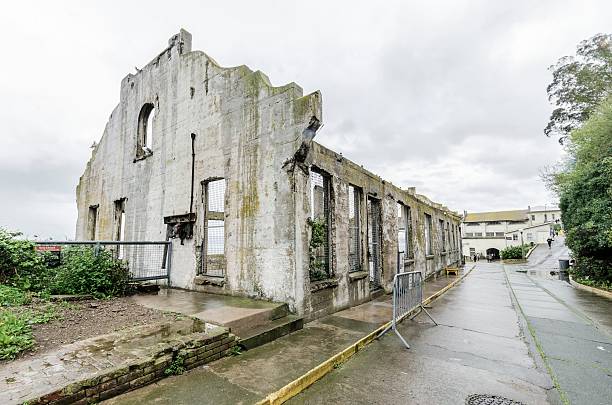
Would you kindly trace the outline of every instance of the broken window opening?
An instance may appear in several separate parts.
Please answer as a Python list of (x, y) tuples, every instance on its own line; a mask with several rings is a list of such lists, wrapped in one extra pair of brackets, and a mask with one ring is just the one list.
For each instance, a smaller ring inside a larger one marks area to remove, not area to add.
[(424, 228), (425, 238), (425, 251), (427, 256), (429, 256), (433, 255), (433, 251), (432, 226), (432, 220), (431, 215), (427, 214), (424, 214), (425, 218), (425, 225), (424, 223), (425, 229)]
[(310, 254), (310, 265), (309, 273), (311, 282), (328, 278), (331, 276), (329, 243), (330, 223), (330, 177), (325, 173), (314, 168), (310, 169), (310, 193), (311, 215), (309, 223), (311, 227)]
[(145, 158), (152, 154), (153, 128), (154, 109), (155, 110), (154, 104), (150, 103), (145, 103), (141, 109), (138, 120), (136, 151), (136, 158), (139, 159)]
[(361, 189), (350, 184), (348, 188), (349, 216), (349, 272), (354, 272), (361, 271), (361, 236), (360, 232), (361, 208)]
[(87, 233), (89, 241), (90, 240), (95, 240), (97, 224), (98, 209), (99, 205), (93, 205), (89, 207), (88, 216)]
[(412, 233), (411, 218), (411, 211), (410, 207), (401, 203), (397, 203), (398, 215), (398, 271), (403, 272), (405, 265), (404, 261), (413, 259)]
[(225, 277), (225, 258), (224, 254), (225, 244), (225, 213), (224, 215), (226, 184), (225, 179), (217, 179), (206, 182), (203, 189), (204, 195), (204, 234), (202, 248), (201, 273), (209, 276), (218, 277)]
[(441, 252), (446, 252), (446, 237), (444, 229), (444, 221), (440, 219), (439, 222), (439, 232), (441, 244)]
[(452, 250), (451, 238), (450, 229), (450, 225), (448, 221), (446, 221), (446, 246), (448, 246), (449, 250)]
[[(115, 201), (114, 204), (114, 214), (115, 224), (114, 235), (114, 240), (119, 241), (125, 241), (125, 225), (126, 221), (125, 208), (125, 197)], [(124, 252), (123, 245), (118, 245), (117, 250), (117, 259), (124, 259)]]
[(382, 241), (381, 212), (381, 201), (373, 198), (368, 198), (367, 204), (368, 220), (368, 261), (370, 277), (370, 290), (376, 290), (381, 288), (382, 258), (381, 239)]
[(397, 202), (397, 212), (398, 236), (397, 240), (398, 244), (398, 273), (404, 271), (404, 263), (406, 252), (406, 242), (407, 234), (405, 212), (405, 206), (401, 203)]

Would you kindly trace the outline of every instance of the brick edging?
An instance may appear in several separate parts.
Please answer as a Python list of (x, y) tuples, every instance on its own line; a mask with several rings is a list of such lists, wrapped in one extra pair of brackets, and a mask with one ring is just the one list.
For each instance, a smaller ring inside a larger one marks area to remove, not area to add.
[(166, 377), (166, 370), (175, 362), (186, 371), (226, 356), (237, 343), (236, 336), (226, 331), (213, 335), (203, 332), (190, 334), (162, 345), (152, 354), (137, 361), (103, 371), (93, 377), (72, 383), (62, 388), (34, 399), (26, 400), (27, 405), (42, 404), (60, 405), (69, 404), (75, 404), (79, 405), (88, 404), (108, 399), (131, 390), (136, 389), (160, 380)]

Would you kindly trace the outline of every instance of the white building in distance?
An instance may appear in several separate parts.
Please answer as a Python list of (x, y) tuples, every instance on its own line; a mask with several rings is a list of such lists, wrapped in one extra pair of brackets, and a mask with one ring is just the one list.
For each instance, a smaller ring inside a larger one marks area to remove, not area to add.
[(530, 244), (544, 243), (554, 231), (554, 224), (561, 224), (561, 212), (557, 205), (546, 205), (530, 207), (525, 210), (517, 210), (471, 213), (464, 213), (461, 232), (463, 249), (462, 251), (464, 256), (471, 258), (475, 255), (485, 257), (490, 254), (499, 259), (500, 251), (510, 246), (520, 245), (521, 243)]

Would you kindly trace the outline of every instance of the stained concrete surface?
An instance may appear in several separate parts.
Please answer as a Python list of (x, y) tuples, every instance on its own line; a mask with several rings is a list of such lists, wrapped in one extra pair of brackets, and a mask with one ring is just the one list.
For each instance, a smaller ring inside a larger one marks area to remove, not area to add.
[[(546, 246), (539, 246), (524, 267), (528, 273), (517, 273), (515, 266), (504, 266), (511, 287), (537, 343), (544, 355), (554, 377), (558, 383), (561, 394), (568, 403), (577, 404), (612, 404), (612, 302), (608, 299), (574, 288), (569, 284), (550, 275), (550, 271), (558, 270), (558, 259), (567, 256), (567, 249), (563, 243), (563, 238), (556, 238), (551, 249)], [(527, 293), (524, 289), (525, 285), (531, 290)]]
[[(105, 404), (138, 404), (145, 403), (168, 404), (227, 404), (254, 403), (284, 386), (390, 320), (392, 308), (390, 296), (383, 296), (373, 301), (341, 311), (306, 324), (303, 330), (288, 335), (234, 357), (226, 358), (189, 372), (183, 375), (166, 379), (154, 384), (109, 400)], [(424, 284), (424, 296), (429, 296), (443, 288), (458, 277), (455, 276), (443, 276)]]
[(184, 337), (195, 332), (206, 332), (212, 334), (224, 333), (225, 329), (189, 319), (177, 319), (160, 323), (135, 327), (116, 332), (87, 339), (63, 346), (59, 349), (34, 358), (26, 358), (8, 363), (0, 368), (0, 404), (20, 404), (61, 389), (74, 382), (86, 380), (102, 373), (122, 367), (146, 358), (160, 350), (160, 345), (174, 345)]
[(159, 310), (179, 313), (197, 318), (205, 322), (230, 328), (232, 333), (239, 335), (253, 327), (260, 325), (272, 319), (287, 315), (287, 306), (284, 304), (246, 298), (174, 289), (161, 289), (158, 294), (144, 295), (135, 295), (132, 299), (138, 304)]
[(341, 404), (376, 404), (399, 403), (424, 404), (463, 404), (468, 395), (478, 393), (499, 395), (529, 404), (546, 404), (555, 398), (551, 394), (552, 382), (544, 370), (537, 367), (521, 334), (518, 315), (513, 306), (510, 293), (502, 266), (496, 263), (478, 263), (476, 269), (460, 284), (441, 297), (430, 311), (440, 326), (433, 326), (424, 315), (419, 315), (413, 322), (405, 321), (399, 325), (399, 330), (412, 347), (407, 351), (396, 336), (390, 333), (318, 382), (290, 401), (296, 404), (336, 403)]
[[(403, 350), (398, 338), (390, 335), (373, 345), (289, 402), (310, 404), (325, 403), (353, 404), (368, 403), (461, 404), (470, 393), (492, 393), (531, 404), (545, 403), (612, 404), (612, 342), (610, 332), (612, 324), (612, 301), (577, 289), (549, 273), (558, 270), (558, 259), (568, 257), (563, 238), (557, 238), (550, 250), (546, 245), (538, 246), (526, 265), (509, 265), (478, 263), (475, 271), (460, 285), (444, 295), (431, 312), (441, 325), (437, 327), (419, 323), (426, 319), (417, 318), (417, 325), (403, 322), (398, 328), (413, 348), (409, 351)], [(553, 388), (553, 378), (557, 381), (559, 389)], [(546, 372), (547, 364), (553, 377)]]

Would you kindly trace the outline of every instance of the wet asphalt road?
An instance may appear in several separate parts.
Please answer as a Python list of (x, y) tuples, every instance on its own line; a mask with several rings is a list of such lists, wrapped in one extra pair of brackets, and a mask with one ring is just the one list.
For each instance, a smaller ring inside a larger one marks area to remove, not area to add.
[(416, 317), (416, 322), (407, 321), (400, 324), (400, 331), (412, 346), (411, 350), (404, 349), (396, 336), (390, 333), (293, 399), (289, 403), (320, 404), (327, 403), (362, 404), (410, 403), (415, 404), (463, 404), (469, 394), (495, 394), (527, 404), (612, 404), (612, 342), (610, 332), (612, 321), (612, 301), (576, 289), (550, 275), (550, 271), (558, 269), (558, 258), (568, 254), (561, 238), (557, 238), (550, 250), (545, 246), (537, 247), (526, 266), (479, 262), (476, 268), (463, 282), (436, 301), (430, 311), (441, 326), (434, 326), (423, 316)]

